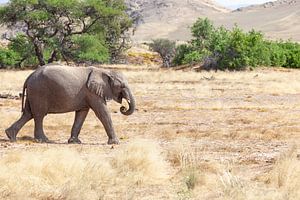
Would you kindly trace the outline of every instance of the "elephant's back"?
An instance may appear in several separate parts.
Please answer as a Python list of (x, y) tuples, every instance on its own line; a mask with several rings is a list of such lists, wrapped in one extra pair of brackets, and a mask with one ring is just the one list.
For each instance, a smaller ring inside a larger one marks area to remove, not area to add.
[(77, 67), (72, 67), (60, 65), (51, 65), (49, 66), (44, 66), (41, 70), (41, 76), (43, 76), (43, 78), (48, 80), (52, 80), (58, 83), (63, 82), (64, 84), (67, 82), (75, 82), (80, 83), (87, 80), (87, 68)]
[(86, 84), (89, 72), (88, 74), (88, 68), (72, 67), (57, 65), (47, 65), (39, 68), (32, 74), (30, 78), (27, 82), (27, 86), (28, 96), (30, 99), (34, 99), (38, 98), (48, 102), (49, 112), (71, 111), (74, 108), (80, 106), (80, 101), (82, 102), (85, 96)]
[(35, 86), (35, 85), (42, 86), (44, 85), (50, 87), (54, 87), (55, 85), (61, 87), (66, 87), (73, 88), (77, 86), (81, 86), (83, 83), (87, 81), (88, 75), (88, 69), (80, 67), (71, 67), (60, 65), (47, 65), (37, 69), (31, 76), (27, 82), (29, 82), (26, 84), (30, 85)]

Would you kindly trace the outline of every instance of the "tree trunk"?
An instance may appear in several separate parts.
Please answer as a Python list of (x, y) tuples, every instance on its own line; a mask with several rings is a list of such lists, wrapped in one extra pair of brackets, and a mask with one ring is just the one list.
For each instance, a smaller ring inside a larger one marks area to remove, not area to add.
[(58, 51), (54, 50), (51, 55), (52, 56), (48, 59), (48, 63), (51, 63), (55, 60), (57, 60), (57, 52)]
[(36, 56), (38, 59), (40, 66), (42, 66), (46, 64), (44, 60), (43, 54), (41, 49), (38, 44), (37, 45), (34, 41), (34, 47)]

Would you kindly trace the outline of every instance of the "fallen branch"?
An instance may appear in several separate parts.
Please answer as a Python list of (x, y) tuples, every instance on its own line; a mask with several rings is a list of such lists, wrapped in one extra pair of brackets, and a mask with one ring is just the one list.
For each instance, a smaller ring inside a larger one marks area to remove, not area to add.
[(12, 99), (17, 100), (21, 99), (22, 95), (22, 93), (19, 93), (19, 97), (18, 95), (13, 95), (9, 93), (0, 93), (0, 98), (5, 99)]

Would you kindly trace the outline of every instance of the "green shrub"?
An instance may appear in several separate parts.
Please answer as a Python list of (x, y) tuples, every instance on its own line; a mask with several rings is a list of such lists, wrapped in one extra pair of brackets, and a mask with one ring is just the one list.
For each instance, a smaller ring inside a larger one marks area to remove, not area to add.
[(284, 42), (286, 43), (280, 44), (282, 45), (282, 49), (284, 49), (286, 58), (286, 61), (283, 67), (292, 68), (300, 68), (300, 44), (296, 43), (288, 42)]
[(253, 67), (265, 65), (266, 66), (270, 65), (271, 61), (270, 60), (270, 52), (268, 47), (265, 42), (263, 34), (254, 30), (250, 31), (251, 32), (246, 33), (246, 46), (247, 44), (246, 52), (247, 58), (248, 56), (249, 63), (247, 63), (248, 65)]
[(277, 67), (285, 65), (285, 64), (287, 61), (286, 53), (284, 49), (281, 47), (279, 43), (273, 42), (268, 42), (267, 45), (269, 49), (270, 53), (270, 65), (273, 66)]
[(201, 62), (203, 59), (203, 54), (198, 51), (192, 51), (189, 53), (184, 55), (183, 62), (182, 60), (183, 64), (195, 64)]
[(203, 69), (239, 70), (243, 70), (248, 67), (265, 66), (278, 66), (285, 67), (300, 68), (300, 44), (287, 41), (288, 42), (278, 41), (269, 41), (265, 39), (262, 33), (254, 30), (245, 33), (243, 30), (236, 26), (231, 30), (229, 30), (223, 27), (214, 27), (213, 23), (206, 18), (203, 19), (199, 18), (192, 27), (191, 30), (193, 38), (186, 44), (178, 46), (176, 49), (176, 53), (174, 57), (173, 63), (177, 65), (186, 64), (203, 63)]
[(186, 55), (190, 54), (193, 50), (190, 45), (186, 44), (182, 44), (177, 46), (175, 51), (175, 55), (172, 62), (174, 66), (175, 65), (180, 65), (184, 64), (184, 60)]
[(9, 68), (17, 66), (19, 58), (19, 55), (15, 52), (9, 49), (5, 48), (0, 48), (0, 68)]

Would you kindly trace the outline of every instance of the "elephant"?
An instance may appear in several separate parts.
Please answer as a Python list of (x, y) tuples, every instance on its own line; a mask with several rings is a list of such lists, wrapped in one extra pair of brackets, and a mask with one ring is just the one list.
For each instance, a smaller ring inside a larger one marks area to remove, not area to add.
[(22, 105), (22, 114), (20, 118), (7, 129), (5, 130), (6, 134), (10, 141), (14, 142), (19, 131), (29, 120), (34, 119), (34, 137), (37, 142), (49, 142), (43, 130), (43, 119), (48, 114), (55, 114), (60, 113), (75, 112), (75, 119), (71, 131), (71, 135), (67, 143), (81, 144), (81, 142), (78, 137), (85, 119), (90, 109), (92, 109), (97, 117), (103, 125), (108, 137), (108, 144), (119, 144), (119, 140), (115, 133), (109, 111), (107, 107), (107, 101), (112, 99), (122, 105), (122, 99), (126, 100), (128, 104), (128, 108), (121, 106), (119, 111), (125, 116), (131, 115), (135, 109), (135, 100), (128, 85), (126, 78), (119, 72), (111, 71), (98, 68), (92, 66), (88, 67), (75, 67), (51, 64), (39, 67), (31, 74), (27, 78), (23, 86)]

